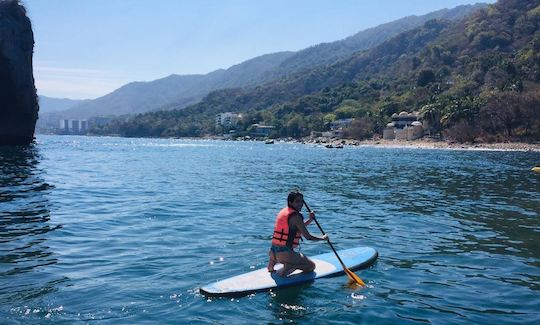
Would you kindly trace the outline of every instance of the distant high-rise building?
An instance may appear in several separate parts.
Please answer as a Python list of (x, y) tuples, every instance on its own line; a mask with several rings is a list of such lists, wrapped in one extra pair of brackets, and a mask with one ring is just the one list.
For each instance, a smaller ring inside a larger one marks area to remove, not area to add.
[(69, 128), (70, 130), (69, 124), (69, 120), (65, 119), (61, 119), (63, 120), (60, 120), (60, 131), (67, 134), (68, 132), (69, 134)]
[(71, 124), (70, 132), (73, 134), (77, 134), (80, 133), (80, 125), (79, 120), (70, 120)]
[(88, 130), (88, 121), (86, 120), (80, 120), (80, 133), (82, 134), (86, 134)]
[(226, 113), (221, 113), (216, 115), (215, 123), (216, 121), (216, 126), (222, 126), (227, 128), (236, 126), (240, 117), (240, 115), (235, 113), (229, 112), (224, 112)]
[(70, 120), (66, 119), (61, 119), (59, 122), (59, 128), (58, 133), (63, 134), (85, 134), (88, 132), (89, 126), (88, 120), (82, 120), (74, 119)]

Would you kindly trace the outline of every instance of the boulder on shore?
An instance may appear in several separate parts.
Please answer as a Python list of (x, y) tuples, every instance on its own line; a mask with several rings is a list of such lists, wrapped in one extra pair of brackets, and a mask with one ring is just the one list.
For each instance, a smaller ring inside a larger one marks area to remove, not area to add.
[(0, 145), (23, 145), (31, 143), (34, 138), (35, 125), (38, 117), (38, 104), (36, 90), (34, 82), (32, 62), (34, 39), (30, 20), (26, 14), (26, 10), (18, 0), (0, 0)]

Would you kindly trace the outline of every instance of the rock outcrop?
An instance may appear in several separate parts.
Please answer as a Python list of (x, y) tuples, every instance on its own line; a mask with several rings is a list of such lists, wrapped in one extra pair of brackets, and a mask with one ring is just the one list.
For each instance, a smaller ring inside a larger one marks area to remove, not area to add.
[(26, 14), (26, 10), (18, 0), (0, 0), (0, 145), (22, 145), (32, 143), (34, 136), (35, 125), (38, 115), (38, 108), (37, 97), (33, 74), (32, 62), (34, 39), (30, 21)]

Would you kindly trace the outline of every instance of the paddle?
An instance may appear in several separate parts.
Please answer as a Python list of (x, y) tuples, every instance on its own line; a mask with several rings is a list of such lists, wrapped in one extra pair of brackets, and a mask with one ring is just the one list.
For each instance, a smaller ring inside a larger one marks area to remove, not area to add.
[[(354, 273), (347, 268), (339, 256), (337, 252), (330, 241), (331, 240), (327, 240), (328, 243), (338, 259), (343, 268), (344, 271), (351, 281), (361, 286), (366, 286), (364, 282)], [(313, 219), (316, 223), (323, 235), (325, 235), (325, 233), (315, 217), (313, 217)], [(303, 203), (306, 207), (309, 213), (313, 212), (311, 210), (305, 201), (303, 201)]]

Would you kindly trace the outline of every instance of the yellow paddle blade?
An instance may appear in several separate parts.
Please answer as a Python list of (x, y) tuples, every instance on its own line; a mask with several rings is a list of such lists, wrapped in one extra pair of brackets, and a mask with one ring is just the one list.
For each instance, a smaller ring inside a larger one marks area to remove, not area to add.
[(354, 273), (348, 269), (346, 268), (344, 268), (344, 270), (346, 274), (352, 282), (353, 282), (363, 287), (365, 287), (366, 286), (364, 282)]

